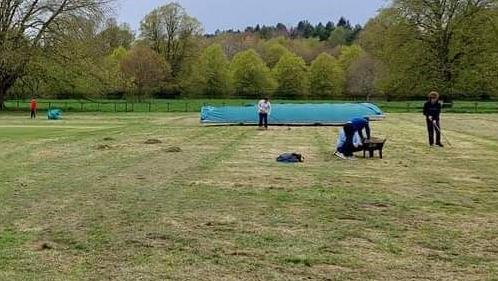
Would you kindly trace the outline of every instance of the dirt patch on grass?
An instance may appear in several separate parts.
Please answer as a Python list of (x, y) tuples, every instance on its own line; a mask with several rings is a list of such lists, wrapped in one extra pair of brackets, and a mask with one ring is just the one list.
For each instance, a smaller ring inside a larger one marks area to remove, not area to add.
[(109, 150), (113, 148), (109, 145), (105, 144), (100, 144), (96, 146), (96, 149), (99, 150)]
[(182, 149), (180, 147), (174, 146), (169, 146), (171, 147), (164, 148), (162, 151), (166, 153), (177, 153), (182, 152)]
[(161, 140), (157, 139), (149, 139), (145, 141), (144, 144), (151, 145), (157, 144), (161, 144), (162, 142)]
[(44, 242), (40, 242), (36, 244), (35, 243), (34, 250), (37, 251), (45, 251), (52, 250), (57, 248), (57, 246), (55, 243), (47, 241), (42, 241)]
[(379, 202), (375, 202), (373, 203), (369, 203), (361, 205), (362, 208), (370, 210), (387, 210), (393, 206), (389, 203)]

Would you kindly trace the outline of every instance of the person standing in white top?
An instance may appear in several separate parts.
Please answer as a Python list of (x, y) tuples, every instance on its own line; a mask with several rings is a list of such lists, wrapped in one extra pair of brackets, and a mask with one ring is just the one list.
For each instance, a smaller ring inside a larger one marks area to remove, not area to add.
[(259, 122), (259, 126), (261, 129), (264, 125), (265, 129), (268, 129), (268, 116), (271, 115), (271, 105), (270, 100), (268, 97), (264, 99), (260, 101), (259, 100), (258, 106)]

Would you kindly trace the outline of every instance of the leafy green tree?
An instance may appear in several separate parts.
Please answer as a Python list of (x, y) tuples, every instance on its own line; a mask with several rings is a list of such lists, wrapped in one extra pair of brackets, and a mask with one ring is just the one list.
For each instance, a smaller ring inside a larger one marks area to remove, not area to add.
[[(498, 65), (498, 8), (486, 12), (467, 20), (470, 21), (456, 35), (455, 41), (460, 42), (454, 48), (459, 49), (466, 54), (461, 60), (453, 75), (455, 81), (453, 87), (453, 93), (461, 95), (465, 95), (465, 97), (480, 98), (486, 99), (492, 97), (498, 97)], [(473, 35), (472, 44), (468, 44), (467, 38), (468, 34)]]
[(338, 22), (337, 25), (338, 28), (342, 27), (346, 29), (351, 30), (352, 28), (350, 21), (343, 17), (341, 17)]
[(230, 94), (231, 83), (230, 72), (229, 70), (230, 64), (220, 44), (213, 44), (203, 51), (198, 61), (194, 66), (193, 75), (186, 79), (188, 84), (186, 90), (196, 96), (200, 96), (212, 98), (216, 98), (225, 97)]
[(289, 53), (290, 53), (290, 51), (276, 40), (272, 40), (263, 44), (261, 54), (262, 52), (262, 57), (269, 67), (272, 68), (277, 64), (281, 57)]
[(346, 43), (349, 45), (353, 44), (358, 39), (359, 35), (363, 29), (364, 28), (360, 25), (354, 25), (356, 26), (352, 29), (350, 31), (346, 39)]
[(105, 67), (107, 76), (107, 80), (109, 84), (109, 90), (105, 93), (105, 97), (116, 98), (121, 98), (129, 92), (129, 91), (134, 89), (133, 78), (130, 77), (122, 71), (121, 66), (123, 61), (128, 58), (129, 52), (125, 47), (121, 46), (113, 50), (112, 54), (104, 58), (103, 67)]
[[(398, 0), (394, 2), (393, 8), (396, 13), (395, 16), (417, 31), (417, 35), (416, 40), (422, 43), (427, 54), (432, 61), (434, 80), (435, 84), (441, 85), (445, 92), (452, 91), (455, 80), (454, 76), (457, 69), (461, 66), (460, 64), (466, 56), (480, 56), (479, 52), (473, 52), (469, 53), (467, 48), (468, 44), (474, 45), (475, 39), (481, 37), (477, 34), (462, 34), (465, 30), (466, 25), (473, 23), (473, 20), (493, 9), (496, 14), (498, 2), (495, 0), (470, 0), (466, 1), (456, 0), (437, 0), (431, 1), (409, 0)], [(474, 47), (474, 51), (478, 49)]]
[(307, 96), (308, 90), (308, 70), (305, 61), (301, 58), (290, 52), (283, 55), (272, 71), (273, 71), (273, 75), (278, 85), (275, 92), (278, 97), (294, 98), (298, 98)]
[(361, 57), (361, 56), (364, 52), (360, 46), (358, 45), (354, 45), (350, 46), (342, 46), (340, 50), (339, 61), (344, 70), (347, 71), (352, 64)]
[(327, 39), (330, 38), (331, 33), (335, 30), (335, 24), (331, 21), (327, 22), (327, 23), (325, 27), (326, 33), (326, 37)]
[(141, 23), (140, 31), (141, 31), (140, 37), (145, 40), (152, 49), (163, 56), (172, 67), (173, 76), (177, 76), (180, 72), (184, 61), (195, 51), (196, 37), (201, 35), (202, 29), (200, 22), (195, 18), (188, 15), (185, 9), (179, 3), (171, 3), (155, 9), (146, 16)]
[(270, 95), (273, 91), (275, 87), (275, 83), (272, 78), (270, 70), (256, 52), (252, 49), (245, 51), (237, 54), (232, 61), (231, 66), (231, 75), (233, 79), (234, 89), (237, 96), (246, 98), (258, 98), (264, 95)]
[(99, 33), (99, 38), (102, 42), (106, 48), (106, 52), (109, 53), (120, 47), (125, 47), (123, 48), (130, 49), (131, 45), (135, 39), (135, 35), (128, 24), (124, 24), (118, 25), (116, 19), (112, 18), (106, 21), (103, 31)]
[(128, 54), (128, 50), (125, 47), (121, 46), (113, 50), (113, 51), (110, 57), (117, 62), (121, 62), (127, 55)]
[(377, 17), (369, 21), (360, 37), (360, 44), (367, 52), (380, 62), (382, 67), (378, 69), (377, 76), (377, 90), (388, 98), (395, 98), (400, 99), (415, 95), (420, 96), (425, 95), (425, 92), (435, 89), (430, 81), (431, 71), (429, 68), (430, 63), (427, 59), (423, 45), (416, 40), (417, 33), (412, 27), (405, 23), (393, 21), (395, 15), (393, 10), (389, 9), (382, 11)]
[(314, 37), (320, 38), (318, 39), (321, 41), (326, 41), (330, 36), (330, 34), (324, 25), (320, 22), (314, 29)]
[[(437, 0), (431, 1), (409, 0), (398, 0), (393, 2), (392, 6), (382, 11), (379, 16), (368, 24), (366, 30), (361, 37), (362, 44), (387, 67), (385, 76), (381, 81), (387, 91), (401, 94), (416, 91), (421, 95), (431, 90), (437, 90), (446, 95), (454, 95), (460, 92), (473, 91), (472, 87), (465, 86), (465, 80), (486, 82), (482, 78), (488, 77), (486, 67), (477, 69), (476, 65), (488, 65), (481, 59), (486, 58), (496, 50), (496, 45), (490, 43), (496, 35), (496, 26), (493, 20), (497, 14), (497, 0), (466, 1), (456, 0)], [(483, 83), (489, 85), (493, 83)]]
[(297, 35), (300, 37), (308, 38), (312, 37), (314, 32), (314, 28), (312, 24), (309, 21), (305, 20), (299, 22), (296, 28)]
[(344, 28), (346, 27), (339, 26), (332, 31), (328, 40), (329, 44), (333, 47), (342, 46), (342, 45), (346, 45), (351, 34), (351, 30)]
[(57, 98), (72, 98), (97, 97), (113, 91), (120, 82), (114, 79), (119, 71), (115, 64), (110, 64), (107, 58), (107, 47), (106, 42), (102, 41), (98, 33), (99, 22), (89, 20), (77, 19), (77, 31), (73, 30), (73, 25), (69, 24), (67, 28), (59, 31), (68, 34), (54, 42), (50, 43), (50, 48), (38, 48), (38, 52), (32, 57), (23, 77), (14, 86), (10, 94), (25, 97), (26, 95), (17, 95), (24, 89), (32, 89), (27, 93), (30, 95), (34, 94), (38, 96)]
[(165, 83), (170, 76), (171, 70), (169, 65), (162, 56), (161, 56), (153, 50), (147, 47), (137, 46), (130, 50), (122, 61), (120, 66), (122, 71), (128, 79), (134, 85), (134, 89), (133, 93), (135, 98), (141, 99), (155, 90), (161, 87), (163, 83)]
[(331, 99), (340, 97), (343, 94), (345, 85), (345, 72), (337, 59), (330, 55), (322, 52), (312, 63), (310, 69), (310, 92), (313, 97), (325, 99)]
[[(110, 1), (104, 0), (40, 1), (36, 0), (9, 1), (1, 0), (0, 6), (0, 110), (4, 109), (4, 99), (9, 89), (21, 78), (26, 75), (30, 64), (45, 48), (49, 48), (65, 37), (77, 35), (79, 31), (77, 27), (89, 20), (95, 21), (102, 17)], [(72, 33), (64, 33), (71, 28)]]

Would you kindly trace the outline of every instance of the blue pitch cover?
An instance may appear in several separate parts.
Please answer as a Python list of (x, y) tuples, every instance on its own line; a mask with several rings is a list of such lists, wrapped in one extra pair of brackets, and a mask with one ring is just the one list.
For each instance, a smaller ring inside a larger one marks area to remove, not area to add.
[[(367, 103), (350, 103), (346, 104), (276, 104), (272, 106), (272, 111), (268, 121), (272, 125), (342, 125), (356, 117), (368, 117), (374, 120), (384, 118), (384, 113), (380, 108), (373, 104)], [(256, 104), (251, 106), (232, 106), (218, 107), (206, 106), (202, 108), (201, 117), (201, 123), (205, 125), (213, 124), (214, 125), (256, 125), (259, 121)]]

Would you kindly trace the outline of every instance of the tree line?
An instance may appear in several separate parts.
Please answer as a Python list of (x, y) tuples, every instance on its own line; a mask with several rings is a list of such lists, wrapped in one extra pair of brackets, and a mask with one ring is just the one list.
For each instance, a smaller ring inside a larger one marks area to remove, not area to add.
[(325, 41), (330, 40), (332, 44), (338, 45), (341, 44), (350, 44), (354, 42), (363, 27), (359, 25), (352, 26), (349, 20), (344, 17), (340, 17), (336, 25), (333, 21), (329, 21), (325, 24), (319, 22), (318, 24), (314, 25), (307, 20), (300, 21), (295, 27), (288, 27), (282, 23), (278, 23), (273, 26), (259, 25), (246, 27), (244, 31), (230, 29), (225, 31), (218, 30), (213, 34), (207, 34), (206, 37), (211, 37), (218, 36), (222, 34), (238, 34), (243, 33), (256, 35), (263, 39), (269, 39), (281, 36), (287, 37), (292, 39), (303, 38), (315, 38), (321, 41)]
[(273, 26), (257, 25), (241, 30), (217, 31), (213, 34), (204, 34), (201, 23), (177, 3), (170, 3), (155, 9), (145, 16), (136, 35), (129, 26), (106, 16), (110, 10), (109, 0), (36, 1), (32, 0), (0, 1), (0, 107), (5, 98), (25, 98), (31, 96), (59, 98), (77, 98), (92, 97), (142, 99), (149, 97), (255, 98), (265, 96), (293, 99), (368, 99), (372, 98), (405, 99), (421, 97), (430, 90), (436, 90), (451, 98), (488, 98), (498, 96), (498, 23), (497, 0), (397, 0), (382, 10), (364, 26), (353, 26), (346, 18), (314, 25), (304, 20), (292, 28), (280, 23)]

